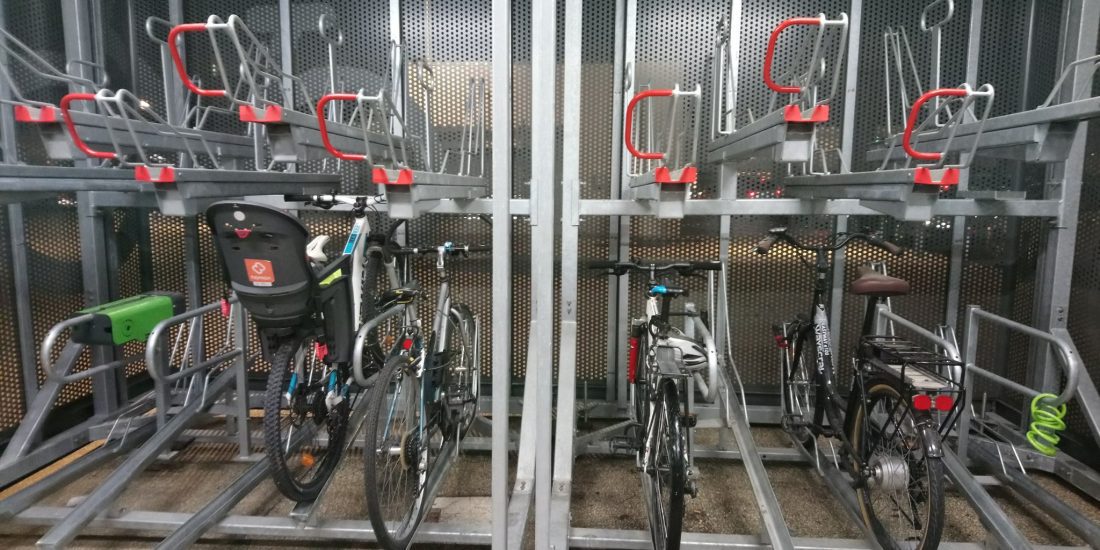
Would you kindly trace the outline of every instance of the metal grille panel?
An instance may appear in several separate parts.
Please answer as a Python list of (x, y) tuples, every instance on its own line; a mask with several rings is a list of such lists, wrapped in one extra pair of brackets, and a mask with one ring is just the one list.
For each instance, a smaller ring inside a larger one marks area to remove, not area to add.
[(12, 279), (11, 245), (8, 212), (7, 208), (0, 208), (0, 434), (16, 427), (22, 418), (26, 407), (23, 389), (23, 372), (18, 342), (17, 323), (14, 300), (14, 283)]

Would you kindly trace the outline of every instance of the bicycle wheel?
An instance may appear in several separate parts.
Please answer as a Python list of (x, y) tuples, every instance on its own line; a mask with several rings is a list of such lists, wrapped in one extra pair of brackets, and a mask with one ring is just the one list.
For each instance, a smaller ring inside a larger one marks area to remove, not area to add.
[(909, 399), (899, 393), (896, 380), (879, 376), (865, 382), (865, 397), (855, 410), (850, 439), (859, 458), (871, 471), (871, 477), (857, 489), (857, 497), (864, 520), (884, 548), (933, 549), (938, 546), (943, 529), (943, 473), (941, 459), (924, 456), (925, 442), (922, 432), (916, 427), (927, 419), (927, 412), (915, 411)]
[(480, 368), (476, 327), (473, 314), (469, 307), (463, 304), (455, 304), (447, 318), (448, 327), (444, 351), (437, 364), (443, 375), (443, 401), (447, 406), (449, 422), (448, 437), (454, 434), (460, 439), (466, 436), (478, 413), (480, 389)]
[(314, 500), (338, 463), (344, 444), (350, 407), (346, 398), (334, 410), (329, 411), (325, 401), (327, 376), (326, 367), (316, 356), (313, 337), (284, 341), (274, 353), (266, 387), (263, 421), (264, 439), (275, 485), (286, 497), (299, 502)]
[[(817, 366), (817, 347), (812, 330), (804, 330), (793, 339), (793, 344), (783, 351), (787, 356), (783, 364), (782, 406), (784, 415), (781, 421), (785, 430), (792, 434), (798, 444), (813, 452), (812, 440), (815, 438), (809, 427), (815, 418), (814, 373)], [(795, 323), (792, 330), (797, 330), (801, 325)]]
[[(380, 314), (375, 304), (375, 299), (378, 289), (378, 279), (383, 270), (383, 257), (380, 251), (369, 251), (364, 254), (361, 287), (360, 325)], [(375, 328), (366, 334), (364, 356), (365, 361), (364, 370), (367, 376), (380, 369), (385, 360), (385, 355), (379, 335), (379, 330)]]
[(644, 470), (643, 475), (652, 541), (656, 550), (677, 550), (680, 545), (683, 520), (686, 477), (686, 436), (682, 427), (678, 393), (675, 383), (667, 379), (660, 384), (659, 391), (661, 396), (655, 407), (649, 424), (646, 453), (649, 459), (643, 464)]
[(368, 414), (365, 427), (366, 441), (364, 473), (368, 514), (379, 544), (383, 548), (404, 550), (408, 545), (416, 529), (423, 500), (429, 465), (429, 445), (423, 436), (421, 424), (428, 421), (423, 417), (420, 381), (410, 366), (406, 356), (394, 356), (387, 361), (371, 390)]

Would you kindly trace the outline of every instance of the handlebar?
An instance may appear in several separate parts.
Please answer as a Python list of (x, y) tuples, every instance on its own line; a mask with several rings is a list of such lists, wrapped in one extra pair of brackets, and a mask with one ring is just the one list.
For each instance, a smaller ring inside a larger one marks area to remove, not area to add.
[(606, 274), (620, 276), (632, 270), (636, 271), (655, 272), (675, 271), (681, 275), (690, 275), (697, 271), (721, 271), (722, 263), (718, 261), (692, 262), (677, 262), (660, 265), (653, 263), (599, 260), (589, 262), (586, 266), (590, 269), (611, 270)]
[(338, 204), (354, 206), (362, 205), (366, 207), (370, 207), (384, 202), (383, 195), (346, 195), (328, 194), (316, 195), (294, 194), (287, 194), (282, 197), (286, 202), (304, 202), (311, 205), (326, 209)]
[(767, 254), (775, 243), (782, 240), (798, 250), (819, 252), (824, 251), (836, 251), (846, 246), (853, 241), (864, 241), (871, 245), (882, 249), (893, 255), (898, 256), (904, 252), (903, 248), (876, 235), (861, 233), (838, 233), (826, 244), (814, 246), (804, 244), (788, 234), (785, 227), (771, 229), (769, 235), (757, 243), (756, 248), (757, 254)]
[(169, 32), (167, 38), (167, 42), (172, 60), (178, 74), (185, 87), (194, 94), (205, 97), (226, 97), (230, 94), (225, 90), (204, 89), (197, 86), (190, 78), (185, 67), (177, 45), (177, 39), (179, 35), (185, 33), (207, 31), (207, 23), (189, 23), (175, 26)]
[(97, 99), (96, 95), (91, 93), (69, 93), (64, 96), (60, 102), (59, 107), (66, 127), (71, 139), (76, 147), (84, 154), (90, 158), (105, 159), (109, 159), (113, 160), (118, 159), (117, 153), (106, 151), (97, 151), (88, 146), (77, 133), (74, 123), (70, 115), (69, 108), (72, 101), (88, 101), (95, 102)]
[(365, 154), (346, 153), (337, 149), (331, 142), (328, 134), (325, 108), (330, 101), (358, 101), (360, 95), (349, 93), (333, 93), (323, 95), (318, 101), (315, 109), (318, 122), (318, 129), (324, 146), (334, 158), (349, 161), (363, 161), (367, 158)]
[(430, 255), (442, 253), (453, 256), (463, 255), (464, 256), (472, 253), (491, 252), (493, 248), (489, 245), (466, 245), (451, 243), (449, 242), (439, 246), (419, 247), (403, 247), (393, 249), (391, 253), (398, 256)]

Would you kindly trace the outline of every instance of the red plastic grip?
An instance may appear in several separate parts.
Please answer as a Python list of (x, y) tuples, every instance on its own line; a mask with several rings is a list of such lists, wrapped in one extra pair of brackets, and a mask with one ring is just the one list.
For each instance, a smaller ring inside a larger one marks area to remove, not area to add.
[(76, 147), (83, 153), (90, 158), (106, 159), (118, 159), (117, 154), (113, 152), (99, 151), (92, 149), (79, 137), (69, 112), (69, 106), (72, 101), (90, 101), (94, 102), (96, 99), (95, 95), (91, 93), (71, 93), (64, 96), (59, 105), (64, 122), (71, 139)]
[(820, 18), (792, 18), (783, 21), (772, 31), (768, 43), (765, 55), (763, 69), (763, 76), (766, 86), (772, 90), (779, 93), (788, 93), (792, 94), (801, 92), (801, 88), (797, 86), (783, 86), (776, 83), (772, 80), (771, 73), (775, 49), (778, 38), (782, 31), (789, 27), (798, 25), (819, 26), (823, 23)]
[(177, 45), (177, 36), (182, 33), (205, 31), (207, 27), (205, 23), (190, 23), (175, 26), (169, 32), (167, 39), (171, 57), (178, 74), (186, 88), (197, 95), (207, 97), (224, 97), (229, 94), (224, 90), (213, 90), (200, 88), (189, 78)]
[(322, 96), (319, 100), (316, 107), (316, 114), (318, 121), (318, 127), (324, 147), (328, 150), (331, 155), (338, 159), (350, 161), (362, 161), (366, 159), (365, 155), (361, 154), (345, 153), (335, 148), (330, 141), (327, 129), (327, 124), (325, 118), (325, 108), (328, 103), (333, 100), (346, 101), (357, 101), (358, 95), (349, 93), (340, 93), (336, 94), (327, 94)]
[(918, 98), (911, 108), (910, 112), (903, 136), (903, 148), (908, 155), (915, 160), (932, 161), (938, 161), (942, 158), (942, 154), (938, 152), (921, 152), (913, 149), (910, 142), (921, 109), (926, 102), (935, 97), (962, 97), (966, 96), (968, 92), (964, 89), (956, 88), (942, 88), (928, 91)]
[(637, 150), (631, 140), (633, 118), (633, 114), (636, 104), (641, 100), (650, 97), (668, 97), (673, 95), (673, 90), (669, 89), (650, 89), (642, 92), (634, 96), (629, 103), (626, 112), (624, 135), (625, 146), (632, 156), (640, 159), (657, 160), (664, 158), (664, 153), (654, 152), (641, 152)]

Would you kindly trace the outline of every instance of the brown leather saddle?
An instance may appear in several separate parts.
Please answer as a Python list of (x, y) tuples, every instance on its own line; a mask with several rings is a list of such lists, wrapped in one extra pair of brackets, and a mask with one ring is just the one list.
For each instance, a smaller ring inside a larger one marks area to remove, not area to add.
[(880, 297), (888, 297), (904, 295), (910, 293), (910, 283), (905, 280), (881, 274), (868, 266), (862, 266), (859, 272), (859, 277), (850, 283), (850, 290), (851, 294)]

